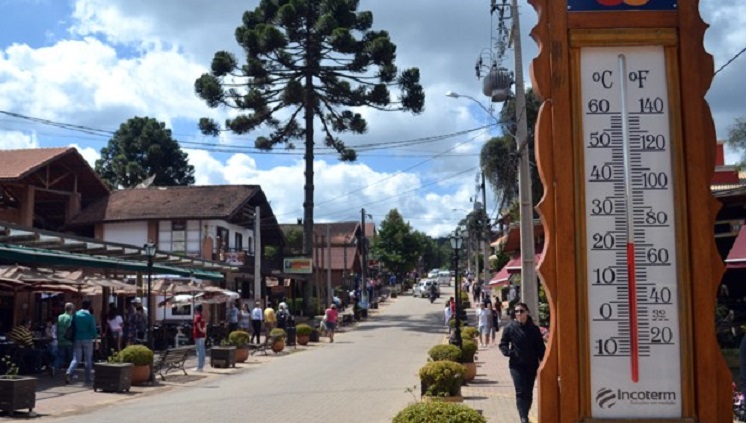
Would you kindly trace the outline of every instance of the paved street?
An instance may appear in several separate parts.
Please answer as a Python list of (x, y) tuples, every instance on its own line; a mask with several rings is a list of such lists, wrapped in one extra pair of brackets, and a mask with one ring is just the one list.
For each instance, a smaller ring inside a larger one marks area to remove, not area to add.
[[(446, 332), (441, 320), (446, 294), (433, 304), (426, 300), (405, 295), (383, 304), (381, 310), (372, 310), (368, 320), (337, 335), (332, 345), (323, 337), (322, 342), (293, 350), (291, 346), (279, 355), (253, 356), (235, 369), (213, 369), (208, 366), (205, 373), (169, 374), (166, 382), (160, 382), (155, 386), (133, 386), (131, 393), (97, 393), (79, 383), (65, 386), (58, 380), (41, 379), (39, 384), (44, 386), (37, 394), (37, 411), (43, 421), (56, 422), (174, 422), (241, 421), (324, 423), (331, 421), (344, 421), (370, 423), (389, 422), (398, 411), (419, 398), (418, 370), (427, 360), (427, 350), (435, 344), (445, 342)], [(461, 389), (465, 404), (482, 412), (489, 423), (518, 423), (513, 390), (506, 359), (493, 347), (479, 350), (477, 379)], [(537, 421), (534, 409), (532, 421)]]
[[(234, 421), (248, 420), (266, 422), (324, 422), (335, 421), (390, 422), (392, 417), (415, 398), (405, 389), (420, 385), (416, 371), (426, 362), (426, 351), (433, 345), (441, 341), (444, 333), (440, 318), (442, 304), (431, 304), (427, 301), (404, 296), (390, 303), (376, 316), (352, 330), (337, 336), (333, 344), (324, 343), (306, 351), (282, 357), (273, 357), (253, 368), (248, 365), (246, 370), (189, 384), (185, 389), (180, 388), (97, 409), (80, 416), (58, 418), (46, 417), (42, 419), (57, 422), (167, 422)], [(44, 413), (43, 400), (39, 405), (39, 412)]]

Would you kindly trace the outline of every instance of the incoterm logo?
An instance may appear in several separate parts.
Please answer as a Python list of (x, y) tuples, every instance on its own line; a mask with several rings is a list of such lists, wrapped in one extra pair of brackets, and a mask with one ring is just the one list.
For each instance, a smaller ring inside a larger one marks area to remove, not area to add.
[(611, 7), (620, 5), (623, 3), (629, 6), (641, 6), (647, 4), (651, 0), (596, 0), (600, 5)]
[(597, 391), (596, 398), (596, 402), (601, 409), (606, 409), (610, 408), (616, 404), (617, 395), (614, 392), (614, 391), (608, 388), (602, 387)]

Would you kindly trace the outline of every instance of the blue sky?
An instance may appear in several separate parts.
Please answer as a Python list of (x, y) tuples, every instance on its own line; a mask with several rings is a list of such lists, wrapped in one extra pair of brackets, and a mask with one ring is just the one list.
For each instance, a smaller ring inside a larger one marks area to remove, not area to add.
[[(207, 69), (213, 54), (219, 50), (238, 50), (232, 35), (244, 10), (255, 8), (257, 1), (148, 0), (0, 0), (0, 111), (111, 131), (133, 116), (150, 116), (166, 123), (188, 153), (190, 162), (196, 168), (197, 184), (258, 184), (263, 187), (280, 222), (291, 222), (302, 216), (303, 180), (302, 144), (293, 153), (280, 150), (275, 154), (260, 154), (251, 148), (255, 135), (214, 139), (199, 135), (195, 124), (202, 115), (224, 120), (225, 111), (209, 109), (193, 92), (194, 80)], [(419, 0), (361, 0), (361, 9), (374, 12), (374, 29), (387, 29), (398, 48), (397, 65), (401, 68), (419, 66), (426, 95), (426, 111), (421, 115), (364, 111), (370, 129), (365, 135), (343, 137), (350, 146), (417, 139), (467, 131), (482, 127), (490, 120), (482, 108), (471, 100), (445, 97), (446, 90), (468, 95), (490, 107), (474, 74), (474, 61), (489, 47), (497, 22), (489, 16), (489, 1)], [(479, 130), (407, 148), (361, 152), (357, 163), (341, 163), (331, 154), (316, 157), (316, 221), (358, 220), (362, 207), (379, 223), (391, 208), (397, 208), (415, 228), (434, 236), (447, 234), (473, 205), (479, 151), (491, 131)], [(75, 145), (92, 164), (108, 137), (68, 131), (0, 114), (0, 148), (27, 148)], [(717, 68), (746, 46), (746, 3), (734, 0), (700, 2), (703, 15), (711, 25), (705, 45), (714, 56)], [(746, 70), (746, 58), (739, 58), (717, 76), (708, 96), (720, 139), (736, 117), (746, 116), (746, 86), (740, 77)], [(529, 59), (536, 55), (536, 44), (526, 35), (537, 19), (533, 10), (522, 2), (521, 9), (526, 76)], [(214, 147), (194, 143), (231, 145), (231, 153), (216, 152)], [(487, 202), (488, 212), (495, 217), (497, 201), (490, 195)], [(504, 65), (513, 68), (511, 50)]]

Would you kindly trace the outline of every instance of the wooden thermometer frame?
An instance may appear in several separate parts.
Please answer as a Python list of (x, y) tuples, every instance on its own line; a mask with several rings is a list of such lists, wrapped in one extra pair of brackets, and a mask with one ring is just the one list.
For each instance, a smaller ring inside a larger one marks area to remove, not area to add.
[[(719, 204), (710, 193), (710, 182), (714, 169), (716, 140), (710, 109), (704, 99), (713, 77), (713, 60), (702, 48), (706, 26), (698, 12), (699, 0), (680, 0), (675, 11), (613, 11), (569, 12), (566, 0), (529, 0), (539, 14), (539, 20), (532, 33), (540, 48), (539, 56), (531, 63), (532, 86), (543, 100), (536, 126), (536, 154), (545, 193), (538, 207), (546, 233), (543, 258), (538, 270), (550, 303), (551, 327), (547, 353), (539, 375), (539, 420), (543, 423), (699, 422), (708, 423), (732, 422), (731, 377), (716, 341), (714, 319), (717, 289), (724, 267), (715, 245), (713, 227)], [(591, 419), (590, 358), (586, 273), (584, 173), (580, 69), (581, 49), (585, 47), (631, 47), (635, 46), (662, 46), (665, 54), (671, 148), (674, 200), (676, 207), (677, 264), (681, 370), (681, 419)]]

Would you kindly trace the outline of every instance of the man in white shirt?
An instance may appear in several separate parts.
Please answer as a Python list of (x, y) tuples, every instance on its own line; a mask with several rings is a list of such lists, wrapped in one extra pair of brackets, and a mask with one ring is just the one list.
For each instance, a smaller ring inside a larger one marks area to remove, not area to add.
[(257, 301), (254, 307), (251, 312), (251, 321), (253, 333), (249, 342), (253, 342), (255, 336), (256, 338), (256, 343), (260, 345), (260, 337), (262, 329), (263, 315), (263, 311), (261, 307), (261, 303)]

